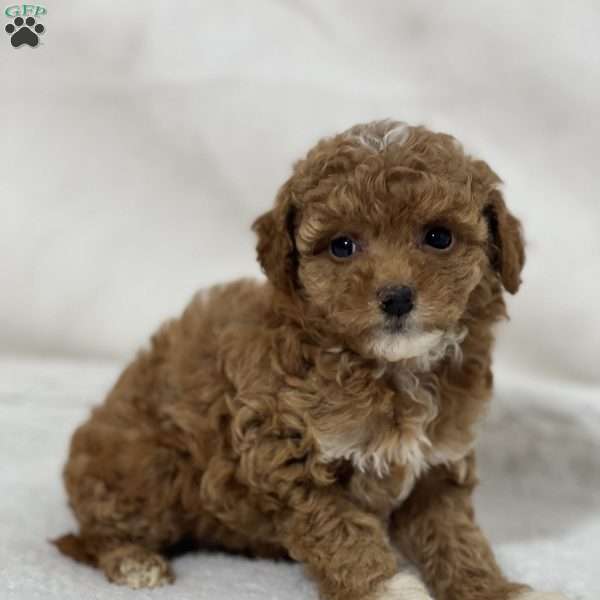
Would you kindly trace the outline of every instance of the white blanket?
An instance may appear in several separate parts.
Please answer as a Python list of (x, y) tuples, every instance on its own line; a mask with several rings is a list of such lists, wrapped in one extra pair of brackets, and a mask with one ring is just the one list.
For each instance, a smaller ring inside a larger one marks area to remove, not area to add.
[[(318, 138), (361, 121), (391, 117), (453, 133), (473, 152), (490, 162), (506, 182), (507, 203), (524, 224), (529, 249), (523, 289), (510, 302), (511, 323), (500, 329), (498, 361), (498, 398), (482, 439), (479, 514), (509, 575), (541, 588), (562, 590), (572, 599), (600, 599), (600, 300), (600, 179), (597, 174), (600, 133), (600, 13), (597, 0), (563, 3), (544, 0), (456, 2), (379, 0), (373, 3), (343, 0), (243, 1), (196, 0), (125, 2), (114, 0), (48, 0), (41, 45), (14, 49), (2, 28), (0, 36), (0, 354), (78, 357), (79, 362), (0, 359), (0, 600), (176, 599), (315, 599), (314, 589), (296, 566), (210, 555), (185, 556), (175, 561), (176, 587), (154, 592), (132, 592), (106, 584), (99, 573), (68, 561), (44, 541), (74, 528), (59, 478), (70, 433), (108, 388), (126, 357), (168, 316), (175, 316), (197, 288), (258, 271), (250, 222), (269, 206), (292, 165)], [(98, 365), (99, 356), (120, 361)]]
[[(5, 358), (0, 361), (0, 523), (0, 598), (8, 600), (141, 600), (145, 598), (188, 600), (316, 600), (316, 592), (298, 565), (246, 559), (217, 554), (195, 553), (174, 560), (177, 579), (174, 586), (151, 591), (134, 591), (108, 584), (99, 571), (80, 565), (59, 554), (46, 540), (75, 529), (75, 522), (68, 509), (60, 475), (71, 431), (85, 418), (91, 406), (100, 401), (122, 367), (114, 363), (39, 361)], [(501, 563), (510, 576), (541, 589), (560, 590), (572, 600), (597, 600), (600, 596), (600, 472), (596, 464), (600, 451), (600, 389), (553, 386), (517, 380), (508, 373), (499, 373), (494, 406), (481, 437), (480, 452), (481, 487), (477, 499), (480, 520), (492, 539)]]

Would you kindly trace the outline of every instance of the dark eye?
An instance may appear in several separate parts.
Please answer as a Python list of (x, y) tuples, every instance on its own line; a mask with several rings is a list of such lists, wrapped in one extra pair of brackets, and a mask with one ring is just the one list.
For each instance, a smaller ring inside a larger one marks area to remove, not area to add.
[(356, 243), (350, 238), (346, 236), (341, 236), (333, 239), (330, 243), (330, 251), (332, 255), (338, 258), (347, 258), (353, 255), (356, 251)]
[(424, 243), (429, 246), (438, 250), (443, 250), (447, 249), (452, 245), (453, 239), (451, 231), (445, 227), (437, 226), (433, 226), (426, 230), (424, 238)]

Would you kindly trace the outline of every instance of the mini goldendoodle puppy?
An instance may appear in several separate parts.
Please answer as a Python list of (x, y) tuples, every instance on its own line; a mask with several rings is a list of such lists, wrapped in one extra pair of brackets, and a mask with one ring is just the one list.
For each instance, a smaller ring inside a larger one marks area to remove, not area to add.
[[(269, 282), (239, 281), (196, 295), (181, 317), (165, 324), (122, 375), (104, 402), (74, 434), (65, 473), (66, 488), (81, 531), (55, 541), (63, 553), (98, 566), (111, 581), (135, 587), (156, 586), (174, 579), (163, 552), (184, 540), (259, 556), (288, 556), (305, 564), (325, 600), (391, 600), (435, 598), (439, 600), (530, 600), (560, 596), (537, 593), (505, 579), (474, 517), (471, 495), (476, 482), (473, 448), (477, 426), (486, 410), (492, 389), (491, 356), (494, 323), (506, 315), (502, 289), (516, 293), (525, 257), (519, 223), (507, 210), (499, 189), (500, 179), (485, 163), (468, 156), (453, 137), (391, 121), (381, 121), (358, 126), (319, 142), (295, 168), (279, 192), (274, 208), (255, 222), (258, 256)], [(425, 584), (403, 567), (405, 559), (417, 566)]]

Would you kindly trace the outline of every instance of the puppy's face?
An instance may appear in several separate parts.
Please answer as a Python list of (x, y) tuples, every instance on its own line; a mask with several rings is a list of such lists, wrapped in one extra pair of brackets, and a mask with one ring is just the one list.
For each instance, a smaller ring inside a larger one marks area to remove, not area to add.
[[(296, 169), (296, 173), (281, 190), (278, 204), (281, 233), (276, 232), (277, 213), (270, 213), (257, 221), (256, 228), (263, 237), (263, 266), (273, 282), (317, 310), (326, 326), (362, 355), (392, 361), (443, 354), (446, 348), (460, 342), (465, 332), (463, 324), (472, 292), (484, 278), (502, 276), (502, 253), (519, 264), (505, 267), (505, 286), (515, 292), (523, 257), (518, 222), (506, 212), (502, 198), (494, 187), (499, 179), (482, 163), (472, 161), (451, 138), (419, 129), (379, 123), (363, 127), (375, 127), (380, 136), (370, 139), (351, 131), (320, 143)], [(272, 255), (283, 235), (285, 249), (276, 259)], [(504, 229), (506, 240), (500, 240), (500, 229)], [(266, 224), (272, 232), (263, 231)]]
[(299, 278), (309, 302), (318, 307), (332, 328), (341, 334), (364, 354), (371, 354), (392, 361), (423, 355), (461, 334), (458, 323), (466, 309), (470, 294), (483, 276), (487, 259), (485, 248), (487, 229), (485, 220), (471, 201), (465, 189), (454, 188), (425, 175), (405, 173), (405, 178), (381, 190), (379, 194), (355, 184), (351, 179), (337, 188), (324, 200), (307, 206), (297, 231), (297, 245), (300, 256)]

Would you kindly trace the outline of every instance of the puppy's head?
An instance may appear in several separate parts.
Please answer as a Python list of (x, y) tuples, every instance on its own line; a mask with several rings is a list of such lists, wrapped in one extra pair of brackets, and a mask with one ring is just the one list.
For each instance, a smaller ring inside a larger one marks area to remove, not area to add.
[(273, 209), (258, 219), (253, 226), (258, 235), (258, 258), (268, 278), (279, 291), (303, 305), (327, 329), (363, 355), (391, 361), (444, 354), (449, 345), (460, 343), (469, 317), (473, 319), (471, 300), (475, 289), (482, 286), (491, 291), (490, 300), (500, 294), (500, 285), (513, 294), (519, 287), (524, 253), (519, 221), (508, 212), (498, 187), (501, 179), (483, 162), (471, 159), (453, 137), (392, 121), (379, 121), (355, 127), (318, 143), (294, 168), (293, 176), (282, 186)]

